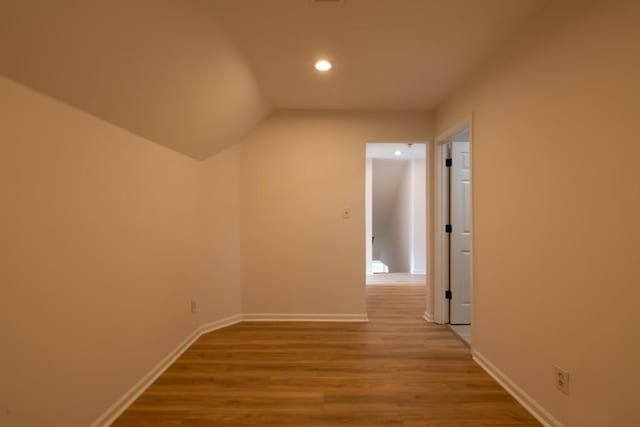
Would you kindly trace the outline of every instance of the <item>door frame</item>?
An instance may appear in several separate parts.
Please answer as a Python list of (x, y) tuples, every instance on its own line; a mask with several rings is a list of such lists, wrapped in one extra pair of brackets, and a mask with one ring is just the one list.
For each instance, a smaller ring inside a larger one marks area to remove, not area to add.
[[(435, 193), (434, 202), (434, 265), (431, 270), (433, 277), (434, 312), (433, 316), (436, 323), (443, 324), (450, 324), (450, 315), (449, 302), (446, 298), (445, 293), (449, 288), (449, 261), (450, 255), (448, 235), (445, 231), (445, 226), (448, 222), (449, 211), (448, 200), (449, 185), (448, 180), (448, 171), (444, 164), (447, 157), (447, 145), (455, 135), (465, 129), (469, 129), (469, 136), (471, 171), (471, 229), (474, 230), (474, 208), (473, 185), (474, 180), (473, 153), (473, 136), (472, 113), (437, 136), (435, 141), (434, 182)], [(472, 301), (474, 301), (474, 294), (473, 277), (475, 253), (473, 231), (471, 237), (471, 289)], [(473, 325), (474, 310), (472, 305), (472, 323)]]

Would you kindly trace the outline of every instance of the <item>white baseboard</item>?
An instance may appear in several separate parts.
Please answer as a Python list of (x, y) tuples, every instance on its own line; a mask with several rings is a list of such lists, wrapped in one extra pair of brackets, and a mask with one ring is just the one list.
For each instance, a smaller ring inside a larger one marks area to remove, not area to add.
[(202, 325), (199, 329), (201, 335), (229, 326), (233, 325), (242, 321), (242, 314), (237, 314), (222, 319), (217, 321), (212, 322)]
[(173, 363), (202, 335), (243, 321), (254, 322), (288, 321), (329, 322), (368, 322), (368, 313), (358, 314), (270, 314), (261, 313), (257, 314), (238, 314), (213, 322), (203, 325), (193, 332), (134, 385), (96, 420), (89, 427), (106, 427), (110, 425)]
[(428, 322), (433, 323), (434, 321), (434, 316), (426, 311), (425, 311), (422, 317), (424, 317), (422, 318)]
[(357, 314), (295, 314), (273, 313), (251, 313), (242, 315), (242, 320), (249, 322), (273, 322), (277, 321), (281, 322), (285, 321), (296, 322), (367, 322), (369, 321), (367, 313)]
[(426, 270), (424, 269), (414, 269), (416, 270), (412, 270), (411, 273), (412, 274), (426, 275)]
[(563, 424), (555, 418), (530, 396), (494, 365), (483, 356), (476, 351), (472, 349), (472, 356), (474, 361), (480, 366), (492, 377), (527, 410), (545, 427), (563, 427)]
[(193, 332), (171, 352), (157, 364), (119, 399), (110, 407), (95, 421), (89, 427), (105, 427), (111, 425), (141, 394), (171, 365), (203, 334), (240, 322), (243, 317), (239, 314), (206, 324), (198, 328)]

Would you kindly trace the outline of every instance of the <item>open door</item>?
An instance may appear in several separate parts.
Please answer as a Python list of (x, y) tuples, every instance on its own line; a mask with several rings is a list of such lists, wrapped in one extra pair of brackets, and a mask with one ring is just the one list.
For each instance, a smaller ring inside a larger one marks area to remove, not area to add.
[(451, 292), (450, 307), (450, 324), (471, 324), (471, 186), (471, 170), (470, 147), (469, 142), (457, 142), (453, 141), (451, 151), (450, 182), (450, 218), (451, 222), (450, 249), (450, 288)]

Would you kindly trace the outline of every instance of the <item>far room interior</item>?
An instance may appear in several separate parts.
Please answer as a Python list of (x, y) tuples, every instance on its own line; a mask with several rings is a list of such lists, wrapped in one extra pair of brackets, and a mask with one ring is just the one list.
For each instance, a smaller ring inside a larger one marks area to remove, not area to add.
[(365, 189), (366, 261), (367, 285), (386, 284), (426, 285), (427, 263), (427, 151), (425, 142), (409, 141), (407, 142), (371, 142), (366, 145)]

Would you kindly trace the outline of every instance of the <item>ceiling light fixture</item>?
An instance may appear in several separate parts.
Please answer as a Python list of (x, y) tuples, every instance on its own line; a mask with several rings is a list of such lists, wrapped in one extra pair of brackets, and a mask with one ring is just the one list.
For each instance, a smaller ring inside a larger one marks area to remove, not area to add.
[(314, 64), (315, 69), (321, 72), (324, 72), (328, 71), (332, 68), (332, 64), (328, 61), (323, 59), (324, 60), (319, 60)]
[(397, 156), (403, 155), (401, 154), (403, 153), (399, 150), (395, 150), (397, 151), (394, 151), (394, 155)]

